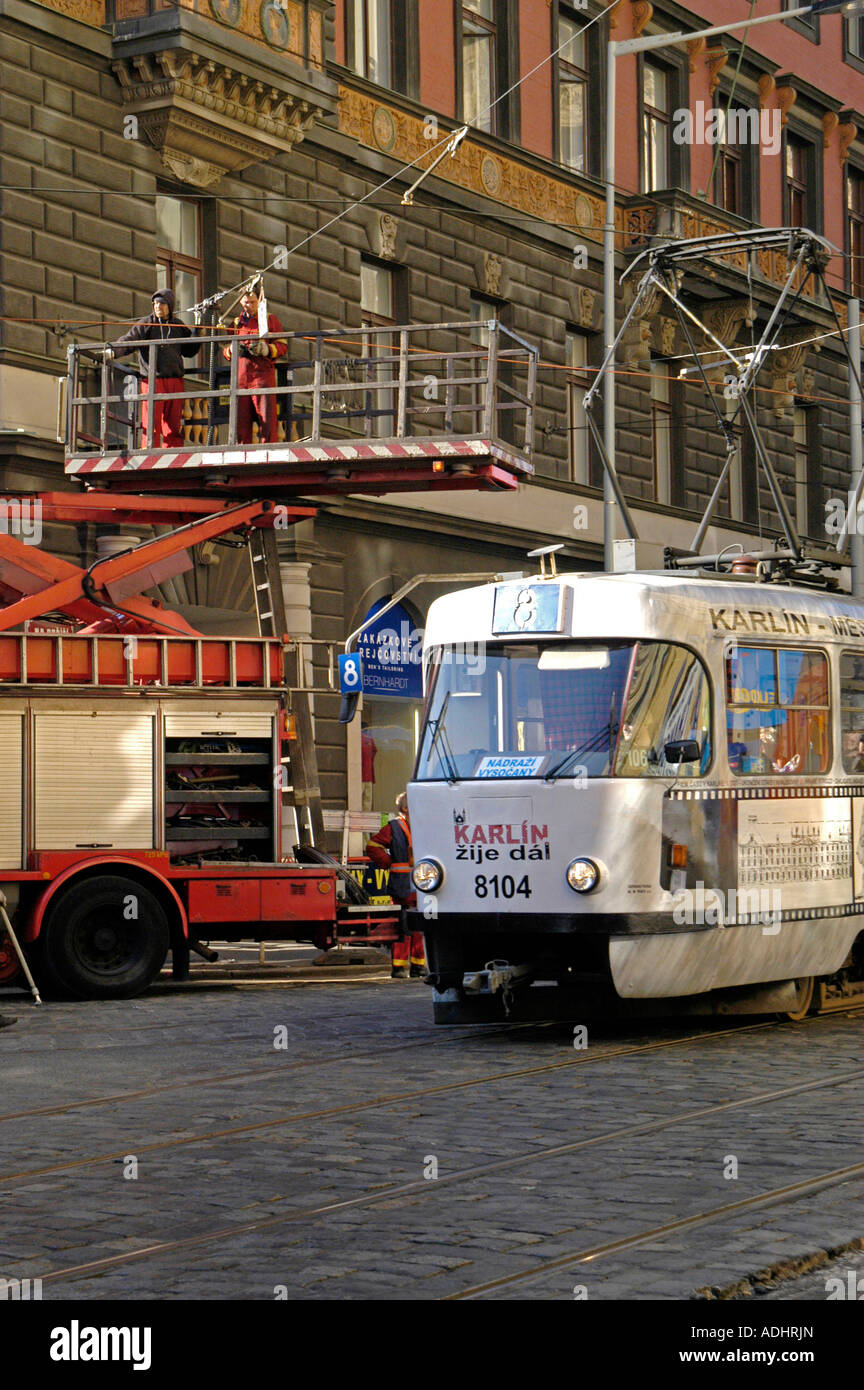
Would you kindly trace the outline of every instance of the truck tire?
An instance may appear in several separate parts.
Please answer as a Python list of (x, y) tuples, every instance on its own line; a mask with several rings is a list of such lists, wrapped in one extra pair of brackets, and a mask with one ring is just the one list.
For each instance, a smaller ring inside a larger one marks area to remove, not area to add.
[(169, 948), (169, 928), (165, 911), (153, 893), (134, 880), (116, 875), (101, 875), (72, 883), (51, 901), (40, 933), (40, 957), (50, 985), (79, 998), (116, 999), (132, 997), (144, 991), (161, 970)]

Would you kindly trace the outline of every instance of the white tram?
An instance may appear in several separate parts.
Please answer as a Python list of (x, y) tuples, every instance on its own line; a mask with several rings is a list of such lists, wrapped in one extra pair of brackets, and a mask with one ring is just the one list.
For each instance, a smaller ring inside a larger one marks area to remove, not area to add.
[(418, 903), (416, 926), (425, 931), (437, 1022), (469, 1022), (504, 1016), (547, 1017), (606, 1011), (781, 1012), (800, 1018), (810, 1009), (846, 1006), (864, 990), (864, 603), (805, 586), (670, 573), (544, 576), (474, 588), (440, 598), (430, 608), (425, 638), (427, 705), (418, 759), (409, 794)]

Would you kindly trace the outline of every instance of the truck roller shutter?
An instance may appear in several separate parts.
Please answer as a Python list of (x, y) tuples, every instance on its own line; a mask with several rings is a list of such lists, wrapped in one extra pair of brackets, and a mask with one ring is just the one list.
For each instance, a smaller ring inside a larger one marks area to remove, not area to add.
[(221, 713), (210, 715), (197, 713), (193, 714), (173, 714), (165, 716), (165, 735), (169, 738), (271, 738), (273, 731), (273, 719), (271, 714)]
[(118, 849), (144, 849), (154, 847), (153, 762), (154, 720), (151, 714), (98, 712), (94, 714), (41, 713), (34, 717), (34, 848), (38, 850), (65, 849), (96, 845)]
[(0, 718), (0, 869), (20, 869), (22, 865), (22, 785), (23, 716), (15, 714), (2, 714)]

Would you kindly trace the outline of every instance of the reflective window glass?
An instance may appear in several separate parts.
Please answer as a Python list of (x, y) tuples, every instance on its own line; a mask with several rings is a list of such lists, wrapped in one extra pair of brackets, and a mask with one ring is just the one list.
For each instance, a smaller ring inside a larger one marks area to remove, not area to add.
[(846, 773), (858, 775), (864, 773), (864, 653), (847, 651), (842, 653), (840, 665), (842, 753), (843, 766)]
[(731, 770), (737, 775), (810, 774), (826, 772), (830, 762), (830, 734), (828, 669), (825, 655), (811, 651), (765, 648), (735, 648), (727, 655), (727, 720), (728, 752)]

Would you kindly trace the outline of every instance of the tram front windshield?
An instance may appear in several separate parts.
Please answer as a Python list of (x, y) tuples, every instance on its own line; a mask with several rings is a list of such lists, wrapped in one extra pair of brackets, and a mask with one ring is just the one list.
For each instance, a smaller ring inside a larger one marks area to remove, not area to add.
[[(616, 777), (697, 776), (706, 771), (711, 758), (709, 679), (700, 661), (684, 647), (658, 642), (585, 643), (556, 642), (479, 645), (469, 656), (467, 648), (437, 648), (432, 655), (427, 713), (415, 776), (420, 781), (502, 778)], [(670, 765), (663, 754), (666, 743), (694, 739), (701, 750), (698, 761)]]

